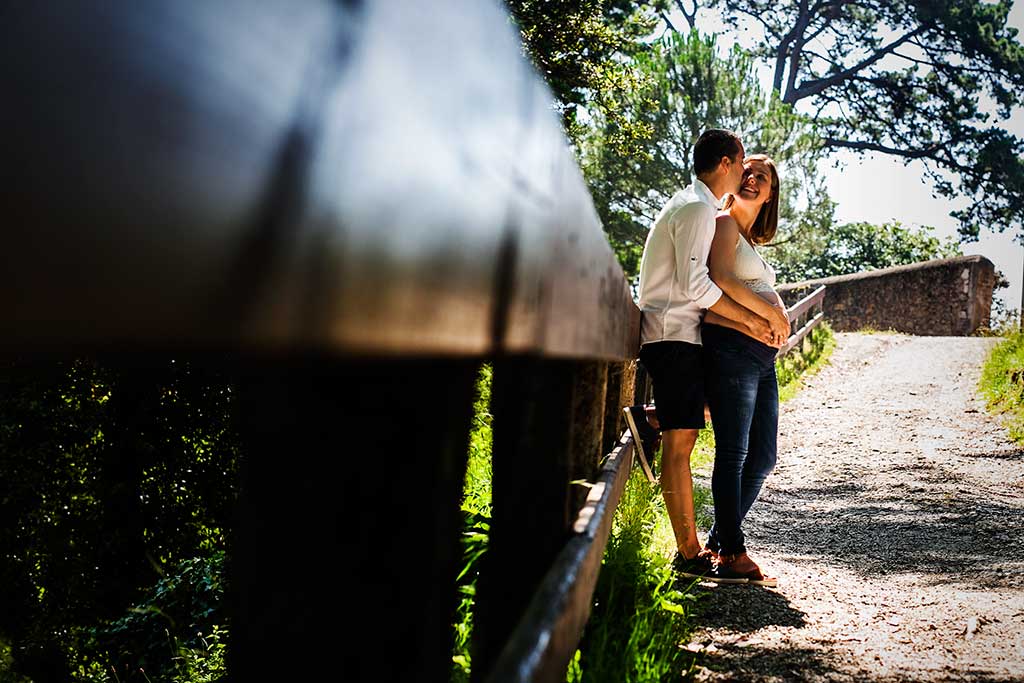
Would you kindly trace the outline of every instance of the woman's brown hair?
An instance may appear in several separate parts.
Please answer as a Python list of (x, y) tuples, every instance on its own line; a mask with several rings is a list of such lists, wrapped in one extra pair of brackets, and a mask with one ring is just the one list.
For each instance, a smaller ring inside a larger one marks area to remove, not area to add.
[(763, 153), (747, 156), (744, 162), (755, 160), (763, 161), (771, 170), (771, 198), (763, 204), (751, 227), (749, 236), (753, 244), (758, 245), (767, 244), (776, 236), (778, 225), (780, 186), (779, 175), (774, 160)]

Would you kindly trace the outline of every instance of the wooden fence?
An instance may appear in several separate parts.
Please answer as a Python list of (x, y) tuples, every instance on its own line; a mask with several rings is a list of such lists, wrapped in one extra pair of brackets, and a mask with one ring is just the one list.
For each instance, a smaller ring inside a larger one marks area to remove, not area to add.
[[(293, 680), (441, 681), (449, 678), (462, 518), (459, 508), (477, 371), (482, 361), (493, 361), (493, 512), (490, 546), (478, 585), (474, 677), (552, 679), (580, 635), (616, 496), (631, 462), (631, 447), (619, 441), (621, 404), (630, 400), (640, 317), (550, 105), (553, 98), (522, 56), (517, 34), (499, 3), (461, 0), (171, 3), (141, 0), (114, 6), (90, 3), (26, 4), (5, 16), (0, 52), (7, 86), (0, 119), (5, 140), (0, 348), (10, 353), (128, 354), (139, 368), (183, 357), (229, 369), (236, 381), (245, 462), (229, 572), (230, 674), (234, 681)], [(552, 573), (572, 578), (547, 640), (516, 638), (503, 653), (527, 604)]]
[(808, 334), (824, 320), (823, 306), (826, 287), (822, 285), (801, 299), (787, 309), (791, 325), (791, 335), (779, 350), (780, 357), (789, 352), (804, 340)]
[(125, 4), (26, 4), (6, 16), (0, 50), (8, 85), (0, 116), (5, 144), (0, 348), (10, 353), (127, 354), (139, 368), (183, 356), (229, 369), (236, 379), (244, 461), (230, 572), (230, 674), (232, 680), (442, 680), (449, 678), (462, 519), (459, 510), (477, 369), (493, 361), (493, 511), (489, 549), (478, 583), (472, 667), (476, 680), (561, 680), (585, 623), (613, 511), (632, 464), (632, 443), (622, 435), (621, 406), (632, 402), (640, 316), (550, 106), (551, 96), (524, 59), (514, 29), (497, 2), (450, 0), (172, 3), (142, 0)]

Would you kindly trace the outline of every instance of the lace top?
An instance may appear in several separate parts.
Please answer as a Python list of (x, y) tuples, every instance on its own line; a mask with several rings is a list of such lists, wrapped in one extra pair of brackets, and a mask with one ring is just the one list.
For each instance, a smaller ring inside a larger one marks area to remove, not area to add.
[(758, 254), (756, 250), (741, 234), (738, 238), (734, 268), (735, 275), (745, 283), (752, 291), (759, 292), (774, 291), (776, 276), (774, 269)]

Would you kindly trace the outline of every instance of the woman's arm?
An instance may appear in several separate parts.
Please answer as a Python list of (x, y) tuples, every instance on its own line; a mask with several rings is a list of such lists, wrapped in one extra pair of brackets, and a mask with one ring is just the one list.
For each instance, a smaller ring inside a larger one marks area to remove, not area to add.
[[(744, 324), (717, 314), (712, 310), (708, 310), (705, 315), (704, 322), (730, 328), (752, 337), (757, 340), (763, 342), (765, 341)], [(773, 291), (771, 292), (754, 292), (754, 294), (763, 298), (768, 302), (774, 305), (777, 301), (781, 306), (781, 299), (778, 294)], [(785, 339), (780, 341), (776, 340), (775, 344), (769, 344), (777, 347), (784, 343)]]
[(736, 246), (741, 236), (736, 221), (726, 213), (716, 218), (716, 231), (712, 242), (708, 260), (709, 274), (712, 281), (735, 301), (768, 321), (779, 344), (784, 342), (790, 332), (790, 325), (783, 306), (776, 305), (774, 300), (759, 296), (734, 275)]

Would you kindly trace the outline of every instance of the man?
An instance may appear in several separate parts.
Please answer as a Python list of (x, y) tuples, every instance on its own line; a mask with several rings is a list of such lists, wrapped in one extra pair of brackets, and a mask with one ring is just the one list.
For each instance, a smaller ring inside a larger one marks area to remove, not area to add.
[[(693, 149), (693, 169), (697, 178), (690, 186), (675, 194), (663, 208), (647, 237), (641, 263), (639, 291), (642, 314), (640, 360), (652, 380), (658, 426), (661, 430), (663, 458), (661, 480), (662, 492), (677, 543), (676, 569), (684, 576), (713, 578), (713, 552), (700, 546), (696, 533), (690, 457), (700, 429), (704, 426), (703, 364), (701, 354), (700, 320), (705, 309), (746, 325), (767, 344), (778, 346), (790, 333), (790, 324), (783, 309), (772, 310), (767, 320), (732, 300), (709, 279), (707, 261), (715, 231), (715, 219), (725, 193), (737, 193), (744, 176), (744, 148), (738, 136), (729, 130), (709, 129), (700, 136)], [(641, 464), (650, 478), (657, 432), (648, 424), (643, 406), (634, 406), (625, 410)]]

